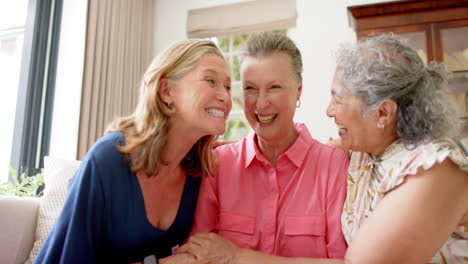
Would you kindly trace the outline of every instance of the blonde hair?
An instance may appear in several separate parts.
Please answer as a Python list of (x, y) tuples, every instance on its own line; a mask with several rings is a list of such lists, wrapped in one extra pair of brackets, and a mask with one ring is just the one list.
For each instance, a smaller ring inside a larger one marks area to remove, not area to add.
[[(198, 62), (206, 54), (216, 54), (224, 60), (222, 53), (212, 41), (200, 39), (189, 39), (174, 43), (155, 58), (145, 73), (140, 86), (139, 100), (134, 113), (129, 116), (118, 118), (111, 123), (107, 129), (108, 132), (113, 131), (123, 132), (125, 137), (125, 145), (117, 147), (131, 162), (131, 172), (144, 171), (148, 176), (156, 175), (163, 164), (162, 153), (167, 140), (170, 115), (175, 111), (163, 102), (158, 93), (160, 78), (166, 78), (170, 81), (176, 82)], [(212, 175), (215, 167), (214, 157), (212, 153), (212, 144), (218, 136), (208, 135), (198, 140), (184, 158), (181, 165), (189, 175), (196, 176), (207, 174)]]

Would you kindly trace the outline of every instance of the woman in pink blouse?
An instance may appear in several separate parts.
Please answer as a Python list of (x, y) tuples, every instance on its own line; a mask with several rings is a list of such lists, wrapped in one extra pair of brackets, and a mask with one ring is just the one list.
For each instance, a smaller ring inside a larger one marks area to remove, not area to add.
[[(341, 146), (352, 151), (347, 180), (347, 195), (342, 216), (343, 231), (349, 245), (344, 261), (306, 258), (285, 258), (240, 248), (214, 235), (205, 233), (193, 236), (185, 249), (193, 254), (201, 261), (209, 259), (217, 263), (316, 263), (387, 264), (424, 263), (459, 264), (468, 262), (468, 159), (450, 137), (458, 135), (456, 113), (445, 89), (446, 74), (441, 66), (433, 63), (426, 67), (415, 50), (391, 34), (370, 38), (355, 45), (343, 46), (337, 54), (337, 67), (331, 91), (333, 97), (326, 112), (338, 124)], [(308, 244), (310, 251), (314, 250), (314, 244)], [(244, 190), (239, 190), (240, 196), (244, 194)], [(223, 197), (221, 193), (213, 197)]]
[[(241, 141), (221, 146), (215, 149), (219, 160), (218, 173), (213, 177), (205, 177), (202, 182), (192, 232), (213, 232), (233, 242), (239, 247), (256, 250), (275, 255), (294, 257), (335, 258), (342, 259), (346, 250), (346, 244), (342, 233), (340, 220), (346, 189), (346, 174), (348, 166), (348, 158), (343, 150), (320, 143), (313, 139), (305, 125), (293, 121), (295, 111), (301, 104), (300, 99), (302, 88), (302, 64), (300, 51), (289, 38), (275, 33), (261, 33), (248, 40), (241, 65), (241, 76), (244, 93), (244, 111), (253, 131)], [(198, 238), (202, 233), (193, 237)]]

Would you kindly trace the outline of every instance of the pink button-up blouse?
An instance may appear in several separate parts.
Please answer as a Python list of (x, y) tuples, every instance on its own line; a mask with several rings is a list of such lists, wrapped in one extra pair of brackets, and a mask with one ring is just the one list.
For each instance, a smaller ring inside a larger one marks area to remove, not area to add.
[(348, 157), (342, 150), (323, 144), (313, 139), (304, 124), (295, 124), (300, 134), (292, 146), (279, 157), (276, 168), (262, 155), (257, 146), (255, 133), (251, 132), (247, 137), (236, 143), (221, 146), (215, 149), (219, 160), (218, 172), (214, 177), (206, 176), (202, 181), (192, 232), (216, 232), (241, 247), (281, 256), (327, 258), (343, 258), (346, 248), (346, 243), (343, 236), (340, 220), (346, 189), (346, 179), (348, 164)]

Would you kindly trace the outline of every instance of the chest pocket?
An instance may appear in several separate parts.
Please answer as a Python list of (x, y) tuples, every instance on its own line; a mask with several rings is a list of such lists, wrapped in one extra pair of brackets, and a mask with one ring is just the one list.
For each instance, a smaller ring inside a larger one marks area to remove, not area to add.
[(326, 223), (325, 216), (320, 214), (315, 215), (301, 216), (286, 216), (285, 221), (285, 231), (284, 231), (286, 235), (304, 235), (321, 236), (325, 236), (326, 232)]
[(299, 256), (315, 258), (327, 258), (328, 256), (326, 242), (326, 219), (324, 215), (319, 214), (315, 215), (291, 216), (285, 216), (284, 229), (284, 236), (280, 244), (282, 249), (282, 253), (286, 256)]
[(224, 237), (230, 240), (236, 244), (241, 247), (253, 248), (255, 245), (254, 238), (255, 222), (255, 218), (252, 216), (229, 212), (224, 211), (220, 213), (219, 222), (219, 234)]

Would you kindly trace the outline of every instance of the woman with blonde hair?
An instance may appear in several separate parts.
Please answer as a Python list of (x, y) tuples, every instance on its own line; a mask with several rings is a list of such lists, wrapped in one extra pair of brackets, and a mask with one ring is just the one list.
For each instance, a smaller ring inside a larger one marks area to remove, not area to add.
[(200, 183), (200, 176), (213, 173), (214, 165), (212, 150), (212, 142), (225, 131), (225, 121), (231, 108), (229, 69), (219, 49), (209, 40), (191, 39), (174, 43), (154, 60), (144, 75), (140, 90), (140, 97), (135, 112), (127, 117), (117, 119), (108, 127), (108, 133), (96, 142), (84, 159), (80, 168), (74, 177), (63, 209), (34, 263), (126, 263), (142, 261), (146, 258), (159, 258), (167, 256), (185, 239), (190, 230)]

